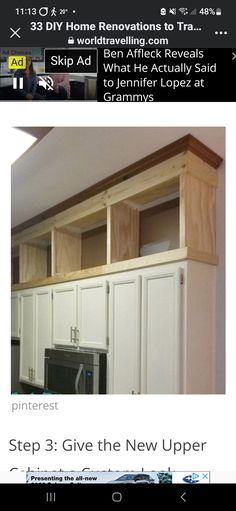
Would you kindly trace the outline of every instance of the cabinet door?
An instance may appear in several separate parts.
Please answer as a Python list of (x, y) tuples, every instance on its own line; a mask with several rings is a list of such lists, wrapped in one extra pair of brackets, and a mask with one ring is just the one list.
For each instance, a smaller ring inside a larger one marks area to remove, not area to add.
[(77, 324), (76, 295), (76, 284), (72, 283), (74, 284), (69, 285), (69, 284), (55, 286), (53, 289), (53, 344), (58, 345), (67, 345), (71, 347), (75, 345), (75, 337), (71, 335), (71, 328), (75, 328)]
[(20, 337), (20, 313), (19, 298), (19, 294), (17, 293), (12, 293), (11, 298), (11, 337)]
[(121, 276), (119, 280), (113, 280), (110, 284), (109, 317), (109, 348), (108, 365), (109, 369), (108, 378), (108, 388), (109, 393), (120, 394), (135, 394), (140, 392), (140, 296), (140, 277), (128, 277)]
[(21, 297), (20, 305), (21, 315), (21, 330), (20, 353), (20, 380), (27, 382), (32, 381), (33, 372), (34, 366), (34, 327), (35, 317), (34, 298), (34, 294), (32, 290), (22, 292)]
[(107, 333), (108, 311), (108, 286), (107, 281), (101, 280), (87, 280), (78, 284), (78, 324), (79, 346), (84, 348), (105, 349), (107, 348)]
[(40, 386), (44, 387), (44, 356), (45, 348), (51, 348), (52, 340), (52, 305), (51, 288), (45, 288), (40, 288), (35, 291), (35, 355), (34, 360), (35, 364), (34, 383)]
[(179, 379), (179, 371), (180, 353), (179, 340), (180, 288), (180, 275), (178, 270), (168, 273), (160, 270), (150, 275), (143, 277), (142, 282), (142, 337), (141, 341), (142, 347), (142, 364), (141, 369), (142, 393), (153, 394), (172, 394), (180, 392)]

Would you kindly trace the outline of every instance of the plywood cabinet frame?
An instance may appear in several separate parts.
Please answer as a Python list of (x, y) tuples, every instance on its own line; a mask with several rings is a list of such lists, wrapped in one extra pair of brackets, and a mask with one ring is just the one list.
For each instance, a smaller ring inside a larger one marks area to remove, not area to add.
[(76, 269), (81, 270), (81, 233), (73, 233), (65, 229), (58, 229), (54, 228), (52, 231), (52, 276), (58, 273), (75, 271)]
[[(16, 247), (22, 244), (32, 244), (35, 239), (42, 237), (48, 232), (52, 232), (52, 277), (46, 278), (40, 281), (40, 277), (36, 275), (37, 285), (42, 285), (79, 278), (110, 273), (165, 262), (190, 258), (217, 265), (217, 256), (215, 250), (215, 198), (218, 181), (218, 175), (217, 168), (222, 160), (218, 155), (191, 136), (188, 144), (185, 148), (180, 144), (180, 152), (164, 159), (158, 163), (153, 165), (153, 161), (158, 161), (157, 157), (150, 159), (150, 167), (135, 175), (118, 183), (95, 195), (33, 226), (27, 228), (12, 237), (12, 248)], [(151, 202), (155, 199), (159, 199), (178, 192), (180, 198), (179, 217), (179, 249), (141, 258), (138, 257), (139, 213), (140, 207)], [(105, 211), (107, 220), (107, 264), (86, 270), (81, 270), (81, 243), (79, 234), (74, 234), (69, 231), (75, 222), (78, 229), (82, 226), (86, 231), (86, 220), (90, 229), (92, 223), (100, 225)], [(61, 253), (61, 260), (66, 258), (66, 264), (58, 264), (59, 239), (66, 236), (68, 241), (67, 255)], [(77, 264), (75, 264), (75, 256), (70, 247), (69, 241), (76, 238), (77, 251)], [(12, 289), (19, 289), (19, 285), (14, 285)]]

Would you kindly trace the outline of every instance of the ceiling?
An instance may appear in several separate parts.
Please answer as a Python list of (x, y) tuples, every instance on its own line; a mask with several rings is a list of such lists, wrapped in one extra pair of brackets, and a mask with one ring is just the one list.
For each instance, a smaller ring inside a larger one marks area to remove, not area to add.
[(25, 132), (39, 139), (43, 138), (52, 128), (50, 127), (19, 127), (20, 130)]
[[(43, 136), (12, 165), (12, 228), (51, 207), (76, 194), (101, 180), (168, 144), (189, 133), (190, 133), (224, 158), (225, 128), (197, 127), (164, 128), (134, 127), (129, 128), (111, 127), (65, 127), (45, 128), (39, 127), (40, 135)], [(36, 128), (26, 128), (32, 132)]]

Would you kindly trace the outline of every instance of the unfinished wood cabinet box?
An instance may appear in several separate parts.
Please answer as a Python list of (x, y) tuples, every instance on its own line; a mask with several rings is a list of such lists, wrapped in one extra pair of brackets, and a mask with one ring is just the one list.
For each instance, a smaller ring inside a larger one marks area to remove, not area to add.
[(119, 202), (119, 203), (108, 206), (108, 225), (109, 227), (107, 239), (107, 264), (130, 259), (140, 256), (139, 255), (139, 213), (138, 209), (124, 202)]
[(95, 213), (84, 215), (67, 223), (65, 227), (53, 229), (54, 250), (53, 257), (53, 275), (64, 273), (73, 272), (101, 265), (107, 264), (107, 211), (104, 207)]
[(23, 283), (30, 282), (36, 280), (44, 279), (51, 276), (51, 234), (50, 232), (40, 236), (42, 237), (35, 238), (26, 243), (20, 243), (19, 248), (19, 283)]
[(106, 226), (102, 226), (81, 232), (72, 232), (66, 229), (54, 229), (52, 232), (53, 247), (52, 260), (52, 275), (73, 272), (103, 264), (106, 264)]
[[(15, 252), (19, 246), (19, 285), (15, 284), (13, 289), (20, 289), (21, 284), (35, 281), (36, 286), (117, 272), (174, 261), (189, 259), (217, 265), (215, 240), (216, 236), (216, 217), (215, 208), (218, 174), (217, 170), (222, 160), (218, 155), (192, 136), (188, 135), (148, 156), (96, 185), (90, 190), (81, 193), (84, 199), (63, 211), (58, 204), (58, 213), (32, 225), (32, 221), (22, 229), (12, 235), (12, 246)], [(12, 270), (14, 283), (17, 279), (16, 270)], [(15, 255), (15, 269), (17, 260)]]
[(52, 229), (52, 275), (59, 273), (63, 273), (80, 270), (81, 268), (81, 234), (72, 233), (65, 229)]
[(11, 262), (11, 281), (12, 285), (17, 284), (19, 284), (19, 247), (16, 247), (16, 250), (12, 253)]

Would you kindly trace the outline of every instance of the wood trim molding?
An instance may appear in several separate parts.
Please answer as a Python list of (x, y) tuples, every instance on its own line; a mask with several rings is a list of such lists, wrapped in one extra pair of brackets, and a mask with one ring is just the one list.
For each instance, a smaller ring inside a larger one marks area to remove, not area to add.
[(220, 156), (200, 141), (193, 136), (189, 134), (188, 136), (187, 134), (188, 142), (188, 147), (187, 149), (199, 157), (204, 161), (214, 168), (217, 169), (223, 160)]
[(95, 195), (104, 191), (109, 188), (126, 180), (178, 154), (189, 150), (211, 166), (216, 169), (222, 161), (222, 158), (197, 139), (190, 134), (189, 134), (169, 144), (132, 164), (122, 169), (110, 176), (96, 183), (85, 190), (61, 202), (28, 220), (18, 225), (12, 229), (12, 236), (59, 213)]

